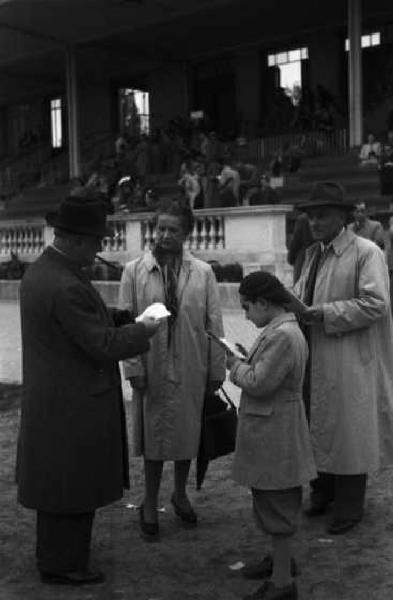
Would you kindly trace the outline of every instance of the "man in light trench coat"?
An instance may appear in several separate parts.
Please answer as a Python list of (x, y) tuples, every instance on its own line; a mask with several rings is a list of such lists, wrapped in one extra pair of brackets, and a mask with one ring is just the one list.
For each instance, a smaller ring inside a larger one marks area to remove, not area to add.
[(332, 503), (332, 518), (328, 526), (329, 534), (344, 533), (358, 523), (363, 515), (367, 475), (381, 466), (393, 463), (393, 343), (388, 272), (383, 253), (376, 244), (347, 230), (345, 224), (351, 207), (345, 200), (344, 191), (336, 182), (319, 182), (314, 185), (309, 201), (301, 207), (309, 216), (315, 243), (307, 250), (305, 263), (295, 289), (299, 297), (309, 306), (302, 318), (307, 327), (310, 355), (309, 371), (305, 383), (305, 401), (309, 414), (311, 434), (319, 477), (312, 483), (310, 508), (305, 512), (309, 517), (324, 514)]

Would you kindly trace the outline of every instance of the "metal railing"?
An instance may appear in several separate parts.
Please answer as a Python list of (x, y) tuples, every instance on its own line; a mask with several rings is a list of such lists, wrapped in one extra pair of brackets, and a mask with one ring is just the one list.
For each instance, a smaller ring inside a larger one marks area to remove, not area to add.
[(312, 131), (300, 133), (292, 133), (265, 137), (260, 140), (260, 154), (262, 159), (271, 158), (276, 154), (283, 151), (284, 147), (295, 148), (304, 156), (307, 157), (327, 155), (341, 155), (346, 153), (348, 149), (347, 138), (347, 129), (340, 129), (329, 132), (317, 131)]

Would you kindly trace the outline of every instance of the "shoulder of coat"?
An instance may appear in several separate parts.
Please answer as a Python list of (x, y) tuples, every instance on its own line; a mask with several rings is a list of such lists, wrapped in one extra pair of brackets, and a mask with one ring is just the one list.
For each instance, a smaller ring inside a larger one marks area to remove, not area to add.
[(383, 253), (381, 249), (372, 241), (366, 238), (361, 237), (359, 236), (355, 236), (354, 244), (355, 243), (361, 253), (368, 254), (379, 254), (383, 255)]
[(138, 266), (146, 263), (146, 255), (143, 255), (139, 257), (130, 261), (125, 264), (124, 269), (127, 272), (131, 272), (135, 270)]
[(212, 269), (210, 264), (205, 261), (202, 260), (195, 257), (190, 254), (190, 255), (187, 256), (187, 260), (192, 267), (197, 269), (198, 270), (206, 272), (210, 272)]

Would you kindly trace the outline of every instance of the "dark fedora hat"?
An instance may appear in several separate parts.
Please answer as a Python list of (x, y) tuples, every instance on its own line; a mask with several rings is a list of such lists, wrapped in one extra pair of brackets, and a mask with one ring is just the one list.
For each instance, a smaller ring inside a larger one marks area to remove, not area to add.
[(52, 211), (46, 214), (46, 222), (52, 227), (72, 233), (98, 237), (105, 237), (112, 234), (111, 230), (106, 223), (106, 218), (108, 211), (102, 199), (98, 197), (74, 196), (74, 195), (66, 198), (60, 205), (57, 211)]
[(344, 211), (350, 211), (354, 209), (353, 204), (346, 201), (345, 196), (345, 192), (343, 188), (339, 183), (332, 181), (322, 181), (314, 183), (310, 193), (309, 200), (303, 204), (299, 204), (298, 208), (307, 212), (315, 208), (330, 207), (340, 208)]

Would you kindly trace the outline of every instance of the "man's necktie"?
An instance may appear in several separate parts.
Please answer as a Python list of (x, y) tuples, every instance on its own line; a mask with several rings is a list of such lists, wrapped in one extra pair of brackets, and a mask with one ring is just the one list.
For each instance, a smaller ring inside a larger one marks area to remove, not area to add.
[[(303, 301), (307, 306), (311, 306), (313, 303), (314, 292), (318, 270), (322, 256), (322, 248), (320, 243), (318, 243), (311, 263), (307, 279), (305, 283), (305, 291)], [(310, 326), (303, 324), (302, 329), (309, 346), (309, 357), (306, 366), (303, 387), (303, 396), (306, 414), (308, 421), (310, 421), (310, 408), (311, 376), (311, 364), (312, 362)]]
[(168, 319), (168, 346), (169, 346), (172, 334), (172, 332), (177, 316), (178, 311), (177, 292), (177, 277), (174, 268), (167, 263), (165, 270), (166, 274), (165, 288), (166, 306), (171, 314)]
[(310, 266), (308, 277), (305, 284), (305, 291), (303, 301), (307, 306), (311, 306), (313, 303), (313, 298), (317, 275), (322, 256), (322, 248), (320, 243), (318, 243)]

